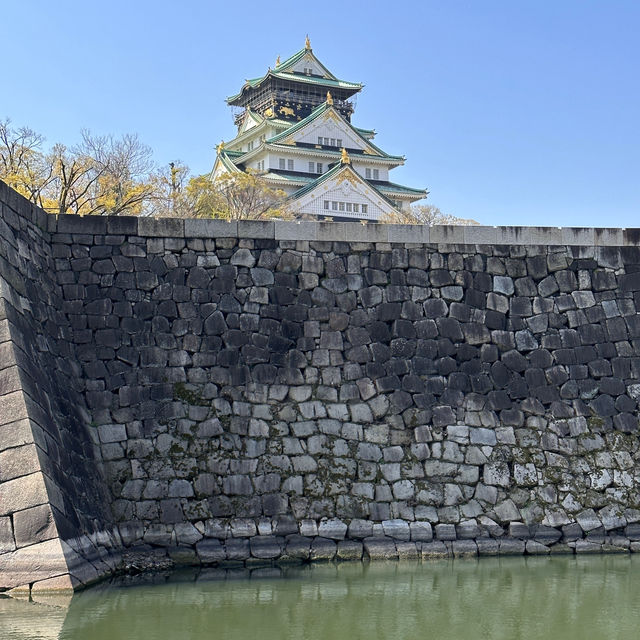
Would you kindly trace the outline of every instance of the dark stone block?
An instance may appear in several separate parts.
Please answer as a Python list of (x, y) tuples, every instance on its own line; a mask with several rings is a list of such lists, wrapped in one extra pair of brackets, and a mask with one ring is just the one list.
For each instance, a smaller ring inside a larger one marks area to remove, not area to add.
[(456, 360), (449, 356), (446, 356), (435, 361), (436, 369), (439, 374), (444, 376), (449, 374), (457, 370), (457, 364)]
[(488, 393), (487, 402), (487, 408), (495, 411), (505, 409), (509, 409), (512, 405), (512, 401), (506, 391), (492, 391)]
[(432, 285), (436, 287), (440, 287), (449, 285), (453, 284), (453, 280), (449, 271), (442, 269), (432, 269), (429, 273), (429, 279)]
[(425, 301), (423, 305), (425, 314), (425, 317), (434, 319), (438, 318), (442, 318), (446, 316), (448, 311), (447, 305), (444, 300), (437, 298), (439, 299), (429, 299)]
[(497, 311), (491, 310), (487, 310), (485, 318), (485, 325), (487, 329), (494, 330), (504, 330), (506, 326), (506, 315)]
[(400, 318), (401, 310), (401, 304), (397, 303), (383, 303), (377, 306), (376, 311), (377, 320), (381, 321), (386, 322), (392, 321)]
[(455, 414), (451, 407), (447, 406), (435, 406), (431, 408), (433, 413), (432, 421), (434, 426), (439, 427), (448, 426), (456, 423), (456, 419)]
[(413, 323), (406, 319), (397, 320), (393, 323), (392, 334), (393, 336), (399, 338), (404, 338), (412, 340), (416, 339), (416, 331)]
[(634, 433), (638, 431), (638, 417), (630, 413), (619, 413), (613, 416), (613, 421), (614, 425), (617, 430), (622, 431), (626, 433)]
[(577, 330), (583, 345), (591, 345), (600, 343), (605, 341), (604, 331), (602, 326), (598, 324), (587, 324), (579, 326)]
[(618, 289), (623, 292), (632, 292), (640, 290), (640, 270), (638, 272), (623, 274), (618, 277)]
[(401, 382), (399, 378), (395, 376), (388, 376), (380, 378), (376, 380), (376, 386), (379, 393), (385, 393), (396, 390), (401, 388)]
[(441, 338), (437, 340), (438, 354), (441, 357), (454, 356), (456, 353), (456, 347), (450, 339), (446, 338)]
[(374, 321), (369, 325), (368, 330), (372, 341), (380, 343), (388, 342), (391, 337), (391, 333), (388, 324), (384, 322)]
[(602, 417), (608, 417), (616, 415), (615, 404), (613, 398), (606, 394), (601, 394), (589, 403), (590, 408), (592, 409), (595, 415)]
[(512, 371), (521, 372), (526, 370), (528, 366), (528, 363), (526, 358), (516, 350), (512, 350), (505, 353), (500, 357), (505, 366), (512, 370)]

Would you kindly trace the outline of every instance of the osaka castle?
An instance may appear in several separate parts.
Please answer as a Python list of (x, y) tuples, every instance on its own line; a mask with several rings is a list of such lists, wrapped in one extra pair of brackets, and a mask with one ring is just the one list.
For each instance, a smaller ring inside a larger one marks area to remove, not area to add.
[(277, 59), (274, 68), (269, 68), (264, 75), (245, 82), (239, 93), (228, 98), (227, 103), (234, 108), (237, 135), (231, 141), (219, 143), (212, 175), (214, 179), (226, 172), (252, 172), (262, 177), (270, 187), (284, 191), (288, 197), (288, 208), (295, 216), (308, 219), (359, 220), (377, 221), (398, 211), (407, 210), (413, 202), (426, 197), (428, 191), (402, 186), (389, 180), (391, 169), (404, 164), (405, 157), (388, 154), (374, 144), (375, 130), (356, 128), (351, 122), (354, 109), (353, 97), (362, 90), (363, 84), (338, 79), (315, 57), (308, 36), (305, 47), (284, 61)]

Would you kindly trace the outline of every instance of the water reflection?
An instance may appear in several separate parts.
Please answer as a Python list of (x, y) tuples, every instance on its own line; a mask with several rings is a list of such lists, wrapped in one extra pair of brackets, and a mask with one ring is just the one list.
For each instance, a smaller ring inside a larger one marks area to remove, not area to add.
[[(65, 610), (46, 602), (31, 603), (0, 599), (0, 639), (20, 639), (43, 638), (109, 640), (127, 638), (156, 640), (161, 638), (246, 640), (257, 636), (263, 640), (290, 638), (310, 640), (322, 639), (392, 638), (513, 639), (549, 636), (564, 638), (637, 638), (640, 619), (640, 561), (632, 556), (566, 557), (544, 558), (512, 558), (416, 563), (391, 563), (324, 565), (285, 570), (286, 580), (274, 569), (253, 570), (250, 578), (243, 571), (227, 572), (215, 570), (174, 574), (168, 583), (165, 577), (153, 577), (154, 584), (131, 586), (102, 586), (74, 596)], [(48, 630), (49, 635), (37, 635), (33, 622)]]

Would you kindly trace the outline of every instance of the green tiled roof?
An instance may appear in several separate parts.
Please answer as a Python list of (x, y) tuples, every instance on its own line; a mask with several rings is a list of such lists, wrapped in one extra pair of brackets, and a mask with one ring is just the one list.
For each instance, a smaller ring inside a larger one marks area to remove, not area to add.
[(418, 189), (412, 188), (394, 183), (388, 182), (386, 183), (374, 183), (373, 186), (378, 190), (382, 192), (386, 192), (395, 194), (420, 195), (425, 198), (427, 194), (427, 189)]
[(292, 67), (311, 50), (302, 49), (280, 64), (274, 69), (270, 69), (262, 76), (246, 80), (240, 92), (232, 96), (228, 97), (226, 101), (230, 104), (241, 97), (245, 88), (249, 87), (254, 88), (262, 84), (269, 76), (286, 80), (292, 80), (309, 84), (330, 88), (338, 88), (357, 91), (361, 90), (363, 86), (361, 83), (356, 83), (340, 80), (330, 73), (326, 67), (311, 53), (313, 57), (322, 68), (327, 71), (328, 77), (309, 75), (298, 73), (293, 73), (287, 70)]

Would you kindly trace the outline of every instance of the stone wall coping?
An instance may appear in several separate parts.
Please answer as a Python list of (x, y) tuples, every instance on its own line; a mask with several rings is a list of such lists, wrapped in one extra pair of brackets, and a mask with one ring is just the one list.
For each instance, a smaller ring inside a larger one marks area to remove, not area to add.
[(138, 235), (144, 237), (215, 238), (220, 237), (308, 241), (334, 241), (368, 243), (500, 245), (621, 246), (640, 246), (640, 228), (502, 226), (422, 225), (366, 224), (355, 222), (295, 221), (265, 221), (249, 220), (229, 221), (218, 219), (180, 219), (143, 217), (48, 215), (48, 232), (55, 233), (104, 235), (109, 234)]

